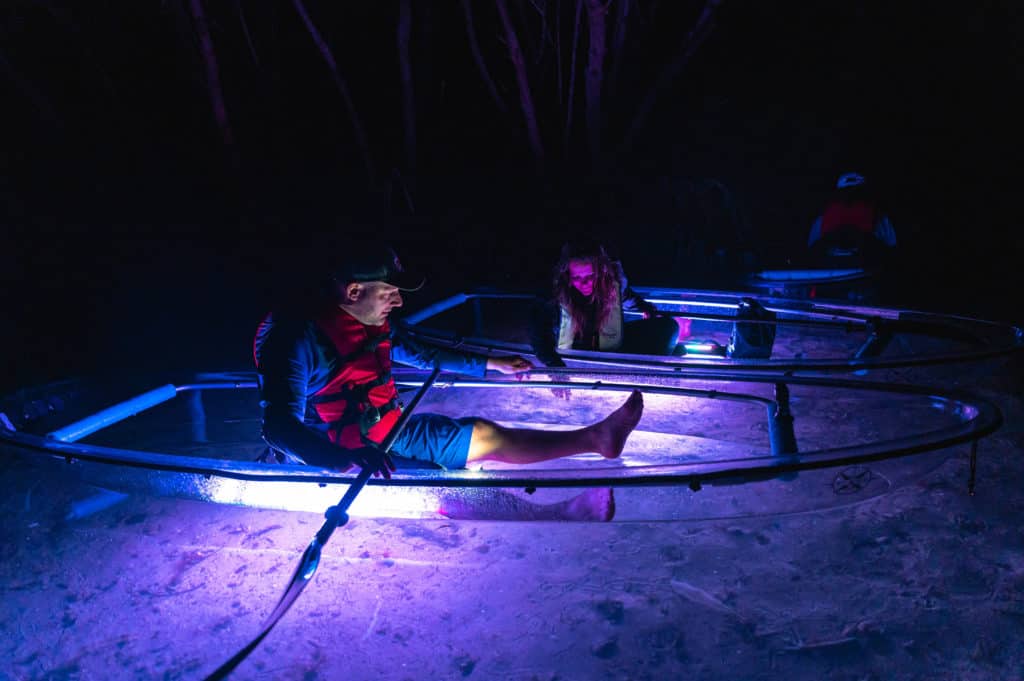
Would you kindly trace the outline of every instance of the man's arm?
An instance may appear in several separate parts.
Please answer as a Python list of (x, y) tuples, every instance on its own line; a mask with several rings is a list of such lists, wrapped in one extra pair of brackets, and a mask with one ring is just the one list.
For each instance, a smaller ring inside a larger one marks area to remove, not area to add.
[(392, 341), (392, 361), (423, 369), (432, 368), (438, 363), (443, 370), (468, 376), (481, 377), (490, 369), (506, 374), (514, 374), (531, 370), (533, 366), (529, 361), (517, 356), (489, 357), (474, 353), (453, 351), (420, 342), (410, 337), (403, 327), (396, 325)]
[(480, 354), (455, 351), (421, 342), (411, 337), (402, 323), (393, 323), (392, 358), (394, 362), (428, 370), (438, 364), (442, 370), (467, 376), (480, 377), (484, 376), (487, 368), (487, 358)]

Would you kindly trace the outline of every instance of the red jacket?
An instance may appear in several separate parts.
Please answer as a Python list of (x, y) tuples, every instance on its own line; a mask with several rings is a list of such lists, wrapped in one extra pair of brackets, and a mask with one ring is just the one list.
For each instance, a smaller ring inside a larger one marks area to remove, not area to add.
[(364, 325), (346, 312), (335, 309), (317, 319), (316, 324), (334, 345), (340, 359), (338, 373), (323, 387), (313, 395), (311, 401), (320, 418), (329, 425), (328, 436), (333, 443), (346, 448), (358, 448), (364, 446), (363, 435), (378, 445), (382, 442), (396, 422), (401, 412), (397, 390), (391, 375), (391, 337), (389, 323), (379, 326)]
[(863, 200), (859, 200), (851, 202), (833, 201), (826, 206), (822, 214), (820, 236), (824, 237), (831, 233), (843, 230), (851, 230), (857, 233), (869, 235), (873, 233), (875, 228), (875, 211), (873, 205)]

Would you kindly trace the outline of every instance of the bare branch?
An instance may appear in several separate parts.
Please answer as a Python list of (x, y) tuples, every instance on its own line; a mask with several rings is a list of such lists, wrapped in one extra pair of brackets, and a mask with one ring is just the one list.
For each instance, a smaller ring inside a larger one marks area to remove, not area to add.
[(259, 59), (252, 40), (241, 2), (241, 0), (235, 0), (235, 5), (247, 46), (254, 64), (259, 65)]
[(558, 100), (559, 107), (562, 105), (563, 97), (562, 72), (561, 35), (561, 11), (560, 0), (556, 0), (555, 13), (555, 37), (556, 71), (556, 76)]
[(416, 210), (415, 203), (407, 184), (400, 171), (397, 167), (392, 169), (391, 180), (385, 187), (385, 193), (387, 197), (387, 204), (389, 208), (394, 208), (394, 200), (393, 196), (395, 184), (400, 188), (408, 210), (410, 214), (415, 214)]
[(543, 164), (544, 152), (527, 76), (526, 67), (518, 39), (511, 21), (505, 0), (495, 0), (502, 21), (505, 29), (509, 55), (514, 67), (520, 94), (520, 101), (527, 129), (528, 137), (533, 154), (539, 171)]
[(466, 18), (467, 31), (469, 40), (470, 48), (489, 93), (496, 103), (499, 109), (503, 112), (507, 111), (506, 105), (498, 92), (494, 82), (490, 75), (485, 63), (477, 41), (471, 6), (471, 0), (462, 0), (462, 4)]
[(356, 141), (361, 153), (370, 186), (373, 187), (375, 183), (375, 174), (367, 137), (351, 97), (347, 84), (339, 72), (333, 54), (312, 21), (301, 0), (293, 0), (295, 7), (326, 63), (348, 110), (354, 130)]
[(597, 160), (600, 154), (601, 117), (601, 95), (606, 47), (605, 41), (607, 5), (602, 4), (601, 0), (587, 0), (587, 7), (589, 22), (589, 40), (588, 61), (585, 80), (586, 118), (589, 145), (592, 160)]
[(621, 67), (628, 24), (631, 0), (619, 0), (618, 11), (616, 16), (612, 49), (611, 68), (608, 80), (608, 92), (614, 96), (617, 89), (618, 77)]
[(229, 146), (233, 145), (233, 138), (229, 124), (225, 102), (220, 82), (218, 65), (212, 39), (202, 6), (201, 0), (189, 0), (189, 6), (200, 45), (201, 52), (206, 70), (206, 80), (215, 119), (221, 131), (222, 137), (225, 145)]
[(707, 0), (705, 5), (694, 27), (681, 43), (681, 51), (664, 69), (647, 93), (639, 106), (628, 131), (622, 143), (621, 150), (628, 149), (644, 124), (654, 104), (659, 92), (667, 90), (711, 31), (714, 24), (714, 13), (724, 0)]
[(416, 160), (416, 125), (415, 106), (412, 71), (409, 53), (409, 43), (411, 34), (412, 16), (410, 0), (400, 0), (399, 7), (399, 17), (397, 29), (397, 40), (401, 78), (403, 117), (405, 137), (406, 165), (409, 170), (414, 169)]
[(567, 107), (566, 122), (563, 135), (563, 143), (564, 155), (568, 157), (568, 148), (571, 130), (572, 118), (574, 101), (576, 66), (576, 58), (578, 45), (579, 31), (581, 23), (582, 0), (577, 0), (576, 5), (576, 10), (574, 22), (569, 88), (567, 100)]
[(528, 16), (526, 5), (531, 3), (521, 0), (517, 0), (514, 5), (517, 15), (518, 22), (521, 27), (521, 32), (524, 36), (520, 43), (524, 56), (528, 56), (533, 63), (536, 63), (535, 55), (538, 53), (536, 46), (537, 41), (543, 42), (543, 37), (537, 40), (534, 39), (534, 33), (530, 27), (530, 16)]

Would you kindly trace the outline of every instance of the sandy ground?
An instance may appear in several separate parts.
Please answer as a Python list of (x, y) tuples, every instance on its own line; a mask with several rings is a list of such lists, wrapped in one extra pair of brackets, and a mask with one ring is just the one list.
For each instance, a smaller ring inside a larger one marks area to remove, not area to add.
[[(1024, 413), (1017, 370), (1003, 361), (984, 365), (905, 372), (896, 377), (973, 387), (1002, 406), (1007, 425), (981, 443), (976, 497), (967, 495), (967, 446), (935, 453), (932, 472), (887, 494), (850, 505), (796, 513), (655, 523), (532, 523), (465, 521), (393, 521), (356, 519), (335, 534), (312, 583), (270, 636), (231, 677), (237, 679), (646, 679), (1024, 679), (1024, 462)], [(321, 519), (318, 515), (257, 510), (138, 496), (83, 519), (65, 521), (69, 504), (94, 492), (85, 486), (41, 480), (35, 471), (5, 460), (0, 467), (7, 491), (2, 504), (0, 679), (199, 679), (212, 671), (249, 640), (277, 601)], [(902, 415), (895, 409), (886, 422), (897, 428)]]

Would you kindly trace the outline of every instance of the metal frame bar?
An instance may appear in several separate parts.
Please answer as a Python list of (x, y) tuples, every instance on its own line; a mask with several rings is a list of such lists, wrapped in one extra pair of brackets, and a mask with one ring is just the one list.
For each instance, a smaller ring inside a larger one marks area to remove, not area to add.
[[(802, 452), (792, 456), (755, 455), (739, 458), (631, 468), (626, 472), (620, 469), (605, 469), (585, 477), (571, 470), (489, 471), (485, 476), (473, 471), (419, 472), (415, 474), (398, 473), (389, 481), (370, 480), (370, 484), (445, 487), (571, 487), (697, 484), (725, 479), (755, 480), (785, 472), (838, 466), (905, 456), (977, 440), (996, 430), (1002, 423), (1002, 414), (992, 402), (964, 391), (945, 391), (910, 385), (796, 376), (787, 378), (785, 383), (923, 396), (948, 403), (951, 413), (960, 415), (961, 423), (923, 433), (876, 443)], [(69, 463), (77, 461), (198, 475), (260, 481), (300, 481), (337, 484), (346, 484), (352, 477), (311, 468), (283, 466), (271, 467), (235, 462), (81, 444), (0, 428), (0, 443), (23, 453), (62, 458)], [(575, 389), (612, 390), (621, 391), (639, 389), (653, 393), (759, 402), (768, 406), (776, 402), (754, 396), (632, 383), (491, 380), (458, 381), (445, 380), (451, 386), (498, 389), (568, 387)], [(204, 389), (253, 388), (252, 381), (213, 381), (185, 384), (175, 391)], [(732, 381), (777, 382), (772, 376), (743, 376), (724, 371), (717, 379)], [(413, 371), (395, 377), (404, 385), (417, 385)], [(679, 376), (707, 380), (716, 378), (704, 372), (693, 372)], [(631, 372), (638, 378), (652, 374)]]
[[(974, 325), (981, 331), (999, 332), (1007, 338), (1002, 341), (969, 350), (931, 355), (887, 358), (857, 356), (841, 359), (757, 359), (735, 360), (730, 358), (657, 356), (571, 350), (560, 353), (568, 360), (627, 368), (660, 366), (667, 369), (684, 368), (719, 370), (725, 365), (743, 370), (786, 373), (804, 371), (846, 373), (865, 370), (929, 366), (994, 358), (1024, 349), (1024, 331), (1019, 327), (968, 317), (926, 313), (912, 310), (789, 300), (755, 294), (685, 289), (633, 287), (654, 304), (696, 306), (736, 309), (740, 297), (753, 297), (774, 313), (821, 318), (816, 320), (799, 320), (780, 318), (766, 323), (807, 327), (854, 329), (861, 326), (866, 334), (882, 319), (894, 325), (906, 324), (911, 331), (926, 332), (931, 328), (946, 326), (951, 337), (964, 337), (963, 325)], [(532, 354), (533, 350), (526, 344), (476, 337), (467, 338), (423, 325), (424, 321), (474, 299), (535, 299), (534, 295), (511, 293), (475, 293), (469, 292), (449, 297), (405, 318), (411, 334), (427, 342), (450, 345), (486, 354), (492, 351)], [(678, 314), (687, 318), (711, 321), (733, 322), (737, 319), (732, 315)], [(722, 302), (703, 298), (725, 298), (737, 302)], [(680, 300), (677, 296), (692, 296), (693, 300)]]
[(167, 384), (118, 403), (54, 431), (50, 432), (47, 437), (63, 442), (75, 442), (101, 429), (124, 420), (139, 413), (176, 397), (178, 391), (174, 385)]

